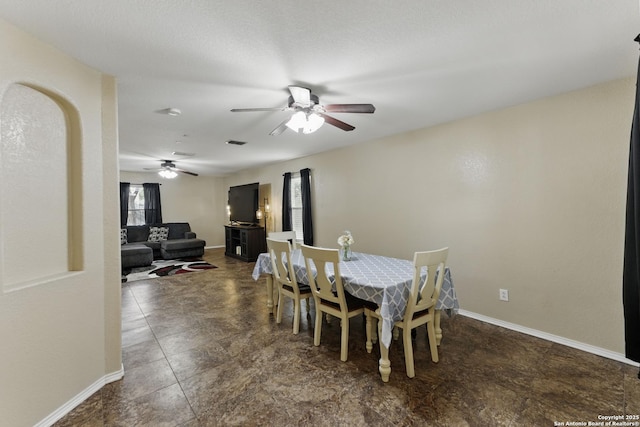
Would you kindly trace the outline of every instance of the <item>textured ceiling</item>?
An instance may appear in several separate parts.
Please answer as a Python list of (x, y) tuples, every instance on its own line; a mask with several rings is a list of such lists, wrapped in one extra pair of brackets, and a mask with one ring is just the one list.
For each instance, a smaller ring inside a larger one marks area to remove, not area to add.
[[(82, 61), (118, 78), (120, 161), (121, 170), (137, 171), (160, 166), (159, 159), (175, 159), (178, 167), (205, 175), (222, 175), (250, 167), (281, 161), (432, 125), (635, 74), (639, 47), (632, 39), (640, 32), (638, 0), (561, 0), (405, 0), (400, 2), (363, 0), (309, 2), (288, 0), (271, 1), (151, 0), (0, 0), (0, 16)], [(276, 137), (268, 133), (286, 118), (286, 112), (231, 113), (232, 108), (287, 106), (288, 85), (309, 86), (322, 103), (372, 103), (377, 107), (374, 114), (333, 114), (337, 118), (357, 127), (350, 133), (326, 124), (311, 136), (287, 131)], [(170, 107), (181, 109), (182, 115), (173, 117), (157, 112)], [(226, 145), (229, 139), (248, 142), (245, 146)], [(193, 157), (171, 155), (173, 151), (196, 153)]]

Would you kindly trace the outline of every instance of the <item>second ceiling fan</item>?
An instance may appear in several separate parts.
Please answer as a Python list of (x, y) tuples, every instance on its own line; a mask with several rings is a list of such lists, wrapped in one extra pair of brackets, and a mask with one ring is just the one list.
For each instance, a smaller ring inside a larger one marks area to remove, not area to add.
[(291, 111), (294, 113), (269, 133), (272, 135), (279, 135), (288, 128), (297, 132), (310, 133), (314, 132), (322, 126), (322, 124), (327, 123), (346, 131), (351, 131), (356, 128), (351, 125), (326, 114), (327, 112), (332, 113), (374, 113), (375, 107), (371, 104), (335, 104), (321, 105), (317, 96), (311, 92), (308, 88), (297, 86), (288, 86), (290, 94), (287, 107), (277, 108), (249, 108), (231, 109), (232, 112), (280, 111)]
[(143, 168), (146, 170), (158, 171), (160, 175), (164, 178), (172, 179), (176, 177), (178, 172), (189, 175), (194, 176), (198, 176), (198, 174), (196, 173), (181, 169), (176, 167), (174, 161), (168, 160), (162, 160), (161, 167), (159, 168)]

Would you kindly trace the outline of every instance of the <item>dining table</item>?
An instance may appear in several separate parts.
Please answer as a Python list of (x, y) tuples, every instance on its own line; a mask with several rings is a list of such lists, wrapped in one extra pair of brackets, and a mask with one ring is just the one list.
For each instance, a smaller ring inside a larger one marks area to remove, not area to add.
[[(391, 371), (388, 353), (392, 340), (394, 323), (402, 319), (407, 305), (414, 274), (413, 261), (409, 260), (353, 251), (349, 261), (341, 260), (339, 264), (340, 274), (345, 291), (354, 296), (375, 303), (379, 306), (381, 322), (379, 339), (381, 356), (379, 363), (379, 370), (383, 381), (388, 382)], [(434, 323), (437, 344), (440, 345), (442, 334), (440, 323), (441, 311), (451, 315), (458, 313), (459, 305), (453, 284), (449, 267), (445, 267), (443, 282), (438, 301), (435, 308)], [(269, 253), (260, 253), (251, 276), (257, 281), (261, 275), (266, 275), (267, 291), (267, 305), (271, 313), (274, 311), (274, 296), (271, 259)], [(298, 283), (309, 284), (305, 260), (300, 249), (291, 250), (291, 263)], [(330, 278), (334, 271), (326, 271)], [(327, 268), (333, 270), (333, 266), (327, 264)]]

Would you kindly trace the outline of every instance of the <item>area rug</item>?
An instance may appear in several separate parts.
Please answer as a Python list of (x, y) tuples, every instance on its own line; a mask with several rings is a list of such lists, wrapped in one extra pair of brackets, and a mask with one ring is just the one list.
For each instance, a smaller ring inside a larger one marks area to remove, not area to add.
[(187, 273), (196, 272), (218, 268), (198, 258), (181, 258), (183, 259), (163, 260), (155, 260), (151, 266), (142, 267), (129, 269), (123, 272), (122, 278), (122, 282), (129, 282), (139, 280), (149, 279)]

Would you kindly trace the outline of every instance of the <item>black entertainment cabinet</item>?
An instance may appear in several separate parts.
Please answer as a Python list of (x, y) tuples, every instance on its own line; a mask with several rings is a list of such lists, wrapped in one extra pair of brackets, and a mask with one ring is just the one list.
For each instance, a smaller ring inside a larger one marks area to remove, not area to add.
[(259, 254), (267, 252), (265, 231), (264, 227), (258, 226), (236, 225), (225, 225), (225, 255), (242, 260), (246, 262), (252, 262), (257, 260)]

